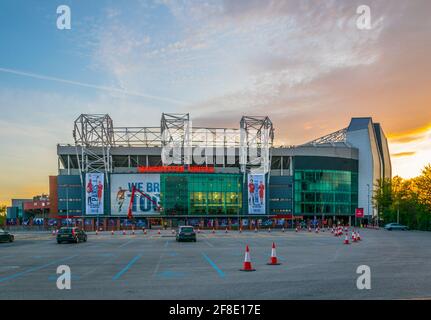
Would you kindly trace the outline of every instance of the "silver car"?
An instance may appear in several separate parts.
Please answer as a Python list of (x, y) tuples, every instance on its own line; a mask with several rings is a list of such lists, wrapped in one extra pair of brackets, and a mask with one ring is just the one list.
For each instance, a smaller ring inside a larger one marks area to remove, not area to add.
[(385, 229), (389, 231), (394, 230), (408, 230), (408, 228), (407, 226), (396, 223), (389, 223), (384, 226)]

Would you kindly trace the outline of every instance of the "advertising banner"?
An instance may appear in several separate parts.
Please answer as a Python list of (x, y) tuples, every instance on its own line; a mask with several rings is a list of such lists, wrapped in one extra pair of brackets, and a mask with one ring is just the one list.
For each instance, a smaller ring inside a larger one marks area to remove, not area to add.
[(248, 214), (265, 214), (265, 194), (266, 190), (265, 181), (265, 175), (261, 174), (248, 174), (248, 182), (247, 186), (248, 190)]
[(87, 173), (86, 176), (86, 212), (85, 210), (86, 215), (102, 215), (104, 212), (104, 173)]
[(136, 192), (133, 200), (132, 211), (133, 216), (152, 215), (157, 215), (161, 213), (156, 209), (160, 202), (160, 174), (116, 174), (111, 176), (111, 215), (123, 216), (127, 216), (130, 199), (133, 185), (138, 190), (149, 196), (154, 201), (152, 201), (140, 193)]
[(364, 216), (364, 209), (362, 208), (356, 208), (355, 213), (356, 218), (363, 218)]

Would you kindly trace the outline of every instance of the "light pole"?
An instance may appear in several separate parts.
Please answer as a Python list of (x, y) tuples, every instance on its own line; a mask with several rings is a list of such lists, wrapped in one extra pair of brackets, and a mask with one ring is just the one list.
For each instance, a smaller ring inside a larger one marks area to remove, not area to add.
[(399, 209), (399, 205), (400, 205), (398, 200), (397, 207), (397, 223), (399, 224), (400, 223), (399, 218), (399, 213), (400, 215)]
[(367, 210), (367, 214), (369, 218), (371, 218), (370, 213), (370, 186), (371, 185), (367, 184), (368, 192)]
[(67, 221), (66, 219), (67, 223), (67, 226), (69, 226), (69, 203), (68, 188), (69, 188), (67, 184), (66, 187), (66, 213), (67, 219), (66, 217)]

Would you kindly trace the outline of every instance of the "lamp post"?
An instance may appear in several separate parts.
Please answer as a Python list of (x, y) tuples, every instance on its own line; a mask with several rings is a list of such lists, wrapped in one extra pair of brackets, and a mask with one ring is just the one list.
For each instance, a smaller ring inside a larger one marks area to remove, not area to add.
[(371, 217), (370, 208), (370, 184), (367, 184), (368, 192), (367, 210), (367, 214), (369, 218)]
[(66, 215), (67, 226), (69, 226), (69, 200), (68, 191), (69, 185), (66, 185)]

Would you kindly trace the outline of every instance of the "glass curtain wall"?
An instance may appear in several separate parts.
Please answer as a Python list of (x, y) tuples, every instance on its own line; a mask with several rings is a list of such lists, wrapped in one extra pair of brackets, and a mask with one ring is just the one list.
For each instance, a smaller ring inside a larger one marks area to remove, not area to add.
[(295, 214), (299, 215), (303, 214), (326, 215), (353, 215), (358, 204), (358, 176), (357, 172), (329, 170), (295, 170), (295, 186), (294, 190), (295, 198)]
[(187, 174), (174, 173), (170, 174), (161, 174), (161, 205), (163, 208), (163, 214), (170, 215), (190, 215), (197, 216), (237, 215), (241, 213), (242, 201), (242, 194), (241, 175), (229, 174)]

